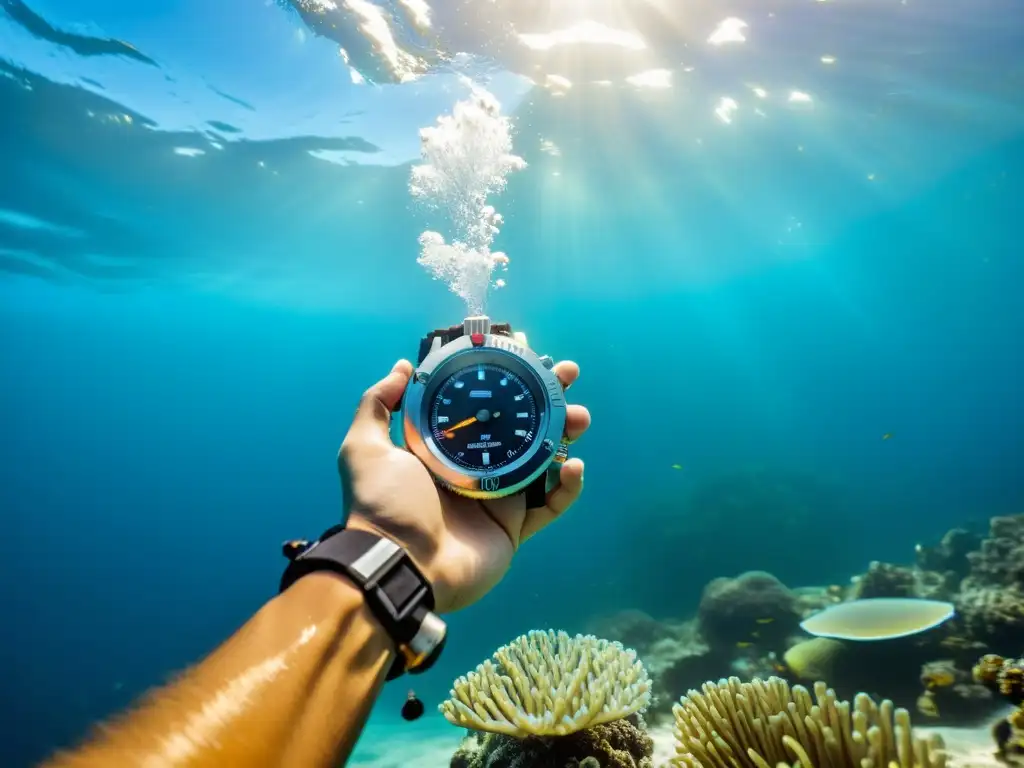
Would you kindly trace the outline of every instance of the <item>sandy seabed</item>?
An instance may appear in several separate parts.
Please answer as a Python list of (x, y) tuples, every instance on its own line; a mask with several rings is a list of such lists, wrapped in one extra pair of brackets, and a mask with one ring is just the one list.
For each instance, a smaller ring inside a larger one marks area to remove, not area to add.
[[(464, 733), (441, 719), (432, 719), (422, 723), (371, 724), (361, 739), (348, 765), (352, 768), (446, 768)], [(970, 728), (950, 727), (915, 729), (922, 735), (933, 732), (940, 734), (945, 741), (949, 757), (948, 764), (956, 768), (1006, 768), (993, 757), (993, 744), (988, 724)], [(654, 765), (662, 768), (675, 753), (672, 726), (667, 724), (651, 729), (651, 735), (655, 743)]]

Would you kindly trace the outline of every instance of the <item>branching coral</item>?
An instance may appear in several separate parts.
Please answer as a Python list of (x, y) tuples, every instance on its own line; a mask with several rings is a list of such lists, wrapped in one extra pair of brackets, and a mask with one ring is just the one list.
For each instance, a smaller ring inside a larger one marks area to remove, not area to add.
[(440, 710), (451, 723), (467, 728), (524, 738), (530, 735), (561, 736), (620, 719), (645, 709), (650, 701), (651, 680), (634, 652), (617, 643), (586, 635), (574, 636), (549, 630), (529, 632), (496, 651), (493, 658), (455, 681), (450, 698), (441, 704)]
[(691, 691), (675, 706), (677, 754), (671, 763), (682, 768), (769, 768), (797, 761), (802, 768), (826, 767), (833, 768), (944, 768), (943, 742), (936, 735), (927, 741), (913, 737), (909, 714), (905, 709), (895, 709), (888, 699), (877, 706), (866, 694), (858, 694), (852, 707), (849, 702), (837, 700), (834, 692), (821, 682), (814, 685), (815, 700), (803, 686), (791, 687), (779, 677), (742, 683), (736, 678), (703, 685), (702, 692)]

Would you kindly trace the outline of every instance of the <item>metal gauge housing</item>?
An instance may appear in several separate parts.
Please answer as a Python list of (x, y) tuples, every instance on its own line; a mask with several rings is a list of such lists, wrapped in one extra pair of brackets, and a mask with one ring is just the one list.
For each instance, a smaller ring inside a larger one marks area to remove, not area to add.
[(407, 390), (403, 406), (403, 436), (407, 447), (423, 462), (439, 482), (459, 494), (474, 498), (497, 498), (521, 492), (548, 469), (557, 452), (565, 430), (566, 404), (561, 384), (550, 368), (550, 363), (510, 337), (487, 333), (466, 334), (430, 352), (417, 368)]

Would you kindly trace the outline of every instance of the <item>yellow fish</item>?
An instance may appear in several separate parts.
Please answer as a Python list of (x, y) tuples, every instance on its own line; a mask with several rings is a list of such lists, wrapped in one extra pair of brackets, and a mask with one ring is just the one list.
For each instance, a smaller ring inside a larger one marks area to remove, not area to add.
[(917, 699), (916, 706), (919, 713), (928, 717), (939, 717), (940, 713), (933, 694), (927, 691)]
[(955, 677), (950, 671), (944, 669), (929, 672), (922, 677), (925, 684), (926, 689), (931, 690), (952, 686), (955, 682)]
[(679, 470), (683, 469), (682, 465), (678, 464), (674, 464), (670, 467), (675, 470)]
[(883, 441), (888, 440), (892, 438), (892, 433), (887, 433), (883, 434), (882, 439)]
[(761, 624), (767, 624), (771, 623), (775, 620), (774, 619), (770, 617), (765, 617), (767, 618), (762, 618), (756, 619), (756, 623)]
[(746, 648), (752, 647), (754, 644), (750, 642), (746, 642), (742, 641), (736, 643), (736, 647), (741, 649)]

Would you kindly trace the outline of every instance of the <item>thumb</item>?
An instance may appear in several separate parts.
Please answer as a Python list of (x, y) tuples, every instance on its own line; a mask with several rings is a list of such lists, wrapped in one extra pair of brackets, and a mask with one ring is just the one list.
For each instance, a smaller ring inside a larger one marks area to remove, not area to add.
[(410, 362), (404, 359), (398, 361), (387, 376), (365, 391), (362, 397), (350, 431), (361, 441), (390, 441), (390, 420), (392, 412), (398, 407), (414, 369)]

